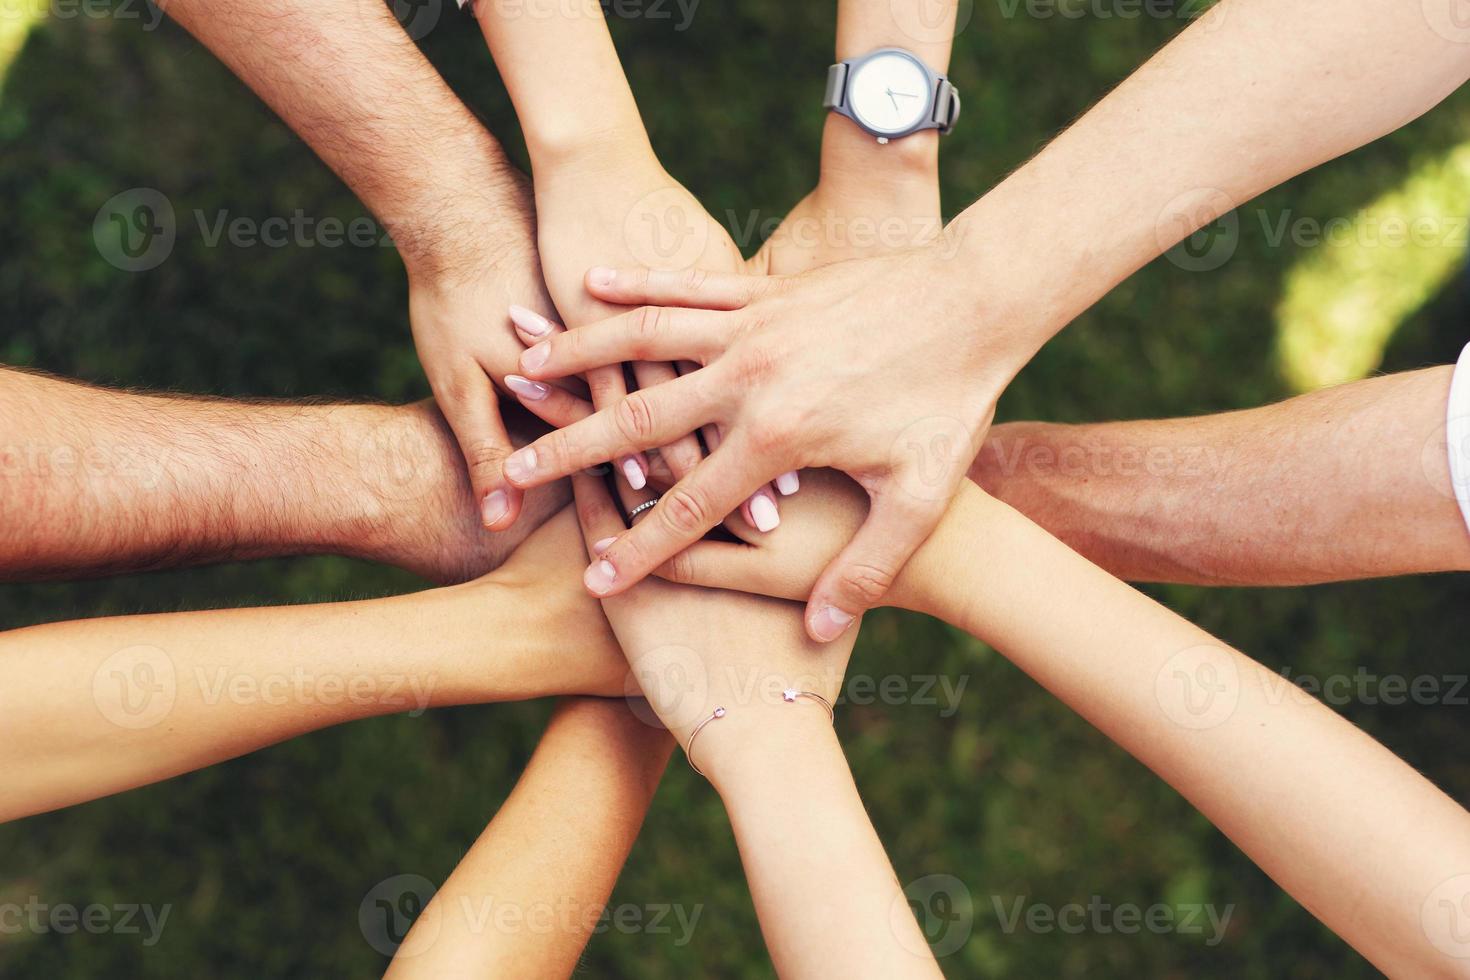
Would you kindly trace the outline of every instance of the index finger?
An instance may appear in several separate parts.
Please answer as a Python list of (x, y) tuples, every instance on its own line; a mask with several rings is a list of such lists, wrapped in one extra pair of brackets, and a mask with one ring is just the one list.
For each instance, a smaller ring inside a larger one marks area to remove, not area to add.
[(504, 469), (506, 480), (513, 486), (526, 490), (623, 455), (668, 444), (713, 420), (718, 400), (717, 385), (707, 380), (707, 369), (674, 379), (651, 389), (633, 392), (611, 406), (564, 428), (549, 433), (507, 458)]
[(744, 307), (774, 283), (778, 277), (710, 272), (703, 270), (663, 271), (644, 268), (625, 270), (597, 267), (586, 273), (585, 284), (590, 294), (605, 302), (628, 306), (655, 306), (690, 307), (712, 310), (735, 310)]
[(588, 568), (583, 581), (590, 592), (600, 597), (614, 596), (633, 586), (673, 556), (698, 541), (757, 488), (771, 479), (780, 467), (769, 466), (749, 452), (741, 452), (738, 440), (728, 439), (721, 447), (663, 495), (652, 510), (604, 551)]

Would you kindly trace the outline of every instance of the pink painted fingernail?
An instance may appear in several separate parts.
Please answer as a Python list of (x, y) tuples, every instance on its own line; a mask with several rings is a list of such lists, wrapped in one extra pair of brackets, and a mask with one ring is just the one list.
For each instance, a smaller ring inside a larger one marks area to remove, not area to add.
[(505, 491), (497, 489), (487, 494), (482, 503), (482, 523), (487, 527), (496, 523), (504, 517), (509, 510), (509, 503), (508, 496)]
[(789, 471), (778, 476), (775, 481), (775, 486), (779, 493), (784, 496), (789, 496), (794, 494), (800, 489), (800, 482), (797, 472), (793, 471)]
[(586, 588), (595, 595), (604, 595), (610, 590), (616, 577), (616, 569), (610, 561), (603, 559), (589, 565), (584, 574), (583, 582)]
[(828, 642), (837, 638), (851, 625), (855, 618), (852, 614), (830, 605), (825, 605), (810, 619), (810, 628), (813, 635), (822, 642)]
[(647, 484), (647, 476), (635, 458), (626, 456), (620, 463), (620, 468), (632, 489), (641, 491)]
[(510, 318), (517, 328), (527, 335), (536, 338), (542, 338), (552, 333), (553, 327), (549, 320), (529, 309), (518, 305), (511, 305), (508, 311)]
[(532, 447), (527, 447), (512, 454), (505, 462), (504, 471), (507, 477), (512, 480), (528, 479), (535, 473), (537, 460), (536, 452)]
[(506, 387), (513, 393), (520, 397), (530, 401), (542, 401), (549, 395), (550, 389), (548, 385), (516, 375), (506, 375), (505, 380)]
[(762, 532), (769, 532), (775, 529), (780, 523), (779, 512), (774, 499), (765, 491), (761, 491), (750, 498), (749, 507), (753, 522), (758, 530)]
[(549, 342), (543, 341), (523, 352), (520, 358), (520, 366), (524, 372), (533, 373), (539, 370), (547, 361), (551, 353), (551, 348)]
[(606, 267), (593, 267), (587, 274), (587, 281), (589, 285), (596, 287), (603, 287), (610, 286), (613, 282), (616, 276), (616, 270)]
[(592, 546), (593, 553), (599, 556), (609, 548), (617, 539), (614, 535), (595, 542)]

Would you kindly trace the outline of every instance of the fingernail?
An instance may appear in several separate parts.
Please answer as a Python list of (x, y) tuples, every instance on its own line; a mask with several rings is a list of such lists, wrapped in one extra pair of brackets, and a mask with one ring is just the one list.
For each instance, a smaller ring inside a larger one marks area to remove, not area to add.
[(517, 305), (511, 305), (508, 310), (509, 316), (515, 326), (527, 335), (538, 338), (544, 337), (550, 334), (553, 328), (551, 323), (544, 317), (527, 308)]
[(616, 570), (610, 561), (604, 559), (590, 564), (583, 577), (585, 587), (591, 592), (597, 595), (603, 595), (611, 589), (616, 576)]
[(774, 530), (780, 523), (778, 509), (774, 500), (767, 492), (762, 491), (751, 497), (749, 503), (749, 507), (753, 521), (757, 529), (762, 532), (768, 532)]
[(798, 475), (794, 470), (779, 475), (774, 482), (779, 493), (784, 496), (794, 495), (800, 488), (800, 483)]
[(528, 447), (515, 452), (507, 458), (504, 468), (506, 476), (513, 480), (530, 478), (535, 472), (537, 459), (535, 450)]
[(550, 389), (548, 385), (516, 375), (506, 375), (505, 380), (506, 386), (515, 394), (527, 400), (534, 401), (539, 401), (544, 399), (548, 396)]
[(546, 362), (550, 356), (551, 350), (549, 342), (543, 341), (523, 352), (520, 358), (520, 365), (523, 371), (533, 373), (539, 370)]
[(482, 503), (482, 522), (487, 528), (503, 518), (509, 509), (508, 495), (502, 490), (497, 489), (487, 494)]
[(599, 556), (609, 548), (617, 539), (614, 535), (595, 542), (592, 547), (594, 554)]
[(611, 285), (616, 276), (615, 270), (607, 267), (594, 267), (587, 274), (587, 281), (589, 285), (599, 287), (605, 287)]
[(647, 483), (646, 475), (636, 460), (632, 457), (625, 457), (620, 464), (620, 468), (632, 489), (637, 490), (643, 489)]
[(855, 616), (831, 605), (825, 605), (811, 618), (810, 625), (811, 631), (814, 636), (823, 642), (827, 642), (836, 639), (853, 623)]

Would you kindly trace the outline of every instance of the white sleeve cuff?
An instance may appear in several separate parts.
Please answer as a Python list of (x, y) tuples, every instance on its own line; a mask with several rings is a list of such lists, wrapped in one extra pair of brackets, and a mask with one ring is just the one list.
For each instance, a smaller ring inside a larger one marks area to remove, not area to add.
[(1452, 487), (1469, 530), (1470, 528), (1470, 344), (1462, 350), (1453, 374), (1446, 416), (1446, 438)]

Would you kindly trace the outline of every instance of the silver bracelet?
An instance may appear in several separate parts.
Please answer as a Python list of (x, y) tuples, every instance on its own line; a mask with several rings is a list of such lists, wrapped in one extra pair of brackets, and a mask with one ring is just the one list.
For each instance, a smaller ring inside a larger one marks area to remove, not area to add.
[[(686, 759), (693, 770), (701, 776), (706, 775), (695, 762), (693, 756), (693, 749), (696, 738), (704, 728), (714, 721), (723, 718), (727, 715), (727, 710), (722, 706), (718, 706), (714, 711), (699, 722), (691, 732), (686, 748)], [(821, 695), (814, 692), (787, 689), (782, 692), (782, 700), (786, 703), (794, 703), (801, 698), (809, 699), (821, 705), (829, 715), (829, 721), (835, 722), (835, 713), (832, 703)]]

